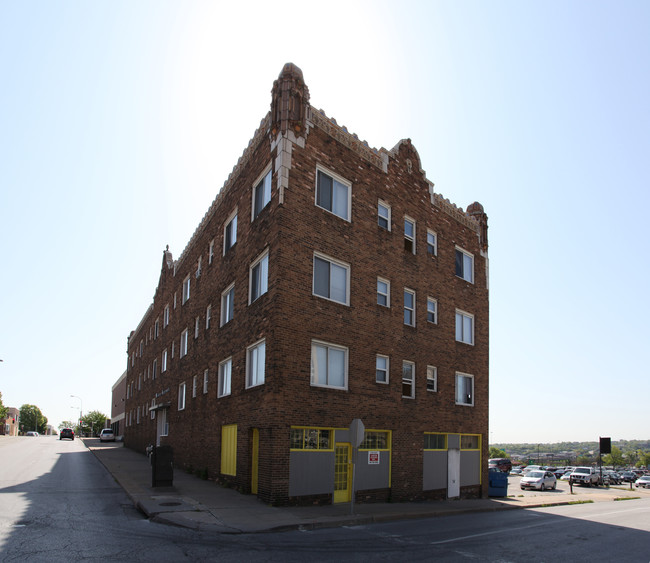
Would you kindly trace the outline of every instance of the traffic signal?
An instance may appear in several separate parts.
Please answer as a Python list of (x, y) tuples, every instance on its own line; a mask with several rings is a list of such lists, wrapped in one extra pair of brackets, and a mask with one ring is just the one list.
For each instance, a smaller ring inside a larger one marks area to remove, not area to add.
[(611, 438), (609, 437), (600, 437), (600, 453), (603, 454), (610, 454), (611, 452)]

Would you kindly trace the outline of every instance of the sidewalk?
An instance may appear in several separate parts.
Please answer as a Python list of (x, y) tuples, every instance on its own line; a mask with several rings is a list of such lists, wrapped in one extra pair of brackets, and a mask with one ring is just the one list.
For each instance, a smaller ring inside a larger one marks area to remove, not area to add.
[(506, 498), (402, 503), (355, 504), (353, 515), (349, 504), (301, 507), (274, 507), (266, 505), (252, 495), (246, 495), (178, 470), (174, 471), (174, 487), (151, 487), (151, 467), (148, 457), (124, 447), (122, 443), (101, 444), (98, 439), (82, 439), (84, 443), (123, 488), (136, 507), (152, 521), (199, 530), (211, 531), (215, 533), (254, 533), (355, 525), (406, 519), (433, 517), (462, 513), (553, 506), (582, 502), (612, 500), (616, 497), (638, 496), (650, 496), (650, 492), (642, 491), (611, 490), (593, 491), (571, 495), (559, 492), (548, 492), (538, 496), (518, 496), (519, 490), (509, 492), (513, 496)]

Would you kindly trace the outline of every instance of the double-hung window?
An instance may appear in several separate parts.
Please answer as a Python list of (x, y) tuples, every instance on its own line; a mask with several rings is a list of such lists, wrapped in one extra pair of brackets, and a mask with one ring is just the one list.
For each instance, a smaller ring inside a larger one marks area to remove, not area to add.
[(169, 350), (165, 349), (162, 354), (161, 371), (163, 373), (167, 371), (167, 367), (168, 351)]
[(188, 347), (188, 330), (187, 328), (181, 333), (180, 344), (180, 358), (184, 357), (187, 353)]
[(209, 371), (207, 368), (205, 371), (204, 369), (203, 380), (203, 394), (208, 394)]
[(182, 304), (184, 304), (189, 300), (190, 296), (190, 277), (189, 275), (184, 279), (183, 283), (182, 292)]
[(198, 315), (195, 319), (195, 323), (194, 338), (197, 339), (199, 335), (200, 322), (200, 318)]
[(403, 361), (402, 380), (402, 396), (405, 398), (415, 398), (415, 363), (408, 361)]
[(347, 181), (329, 172), (325, 172), (319, 168), (317, 172), (316, 199), (316, 205), (350, 222), (350, 210), (351, 186)]
[(169, 325), (170, 319), (170, 310), (169, 305), (166, 305), (164, 309), (163, 320), (163, 328), (167, 327)]
[(205, 326), (206, 330), (210, 328), (211, 317), (212, 311), (211, 312), (212, 308), (211, 305), (208, 305), (206, 309), (206, 321)]
[(390, 307), (390, 282), (382, 278), (377, 278), (377, 304), (387, 307)]
[(227, 358), (229, 359), (223, 361), (219, 364), (218, 387), (218, 397), (230, 395), (231, 391), (232, 362), (232, 358)]
[(193, 378), (192, 393), (192, 397), (195, 398), (197, 394), (198, 376), (194, 374)]
[(456, 247), (455, 260), (455, 272), (457, 276), (471, 283), (474, 283), (474, 259), (473, 255), (458, 247)]
[(263, 173), (263, 175), (256, 184), (253, 190), (253, 211), (251, 220), (254, 220), (259, 214), (269, 203), (271, 199), (271, 187), (272, 171), (269, 166), (269, 169)]
[(436, 324), (437, 322), (437, 300), (429, 297), (427, 300), (427, 321)]
[(350, 267), (346, 264), (321, 255), (315, 254), (314, 257), (313, 280), (313, 294), (321, 297), (347, 305), (349, 305), (349, 273)]
[(158, 374), (158, 366), (157, 359), (154, 359), (152, 363), (152, 379), (156, 379), (156, 378)]
[(427, 391), (437, 392), (437, 368), (433, 366), (427, 366), (427, 379), (426, 383), (427, 383), (426, 387)]
[(378, 223), (379, 227), (383, 228), (389, 231), (391, 230), (391, 210), (390, 206), (379, 199), (378, 204)]
[(376, 383), (389, 383), (389, 356), (377, 355), (376, 358)]
[(460, 405), (473, 406), (474, 404), (474, 377), (471, 375), (458, 372), (456, 374), (456, 404)]
[(265, 340), (262, 340), (251, 346), (247, 349), (246, 372), (246, 387), (248, 388), (263, 384), (265, 379)]
[(404, 246), (405, 250), (414, 254), (416, 253), (415, 245), (416, 229), (416, 225), (415, 220), (405, 216), (404, 221)]
[(214, 257), (214, 239), (210, 242), (209, 246), (209, 250), (208, 261), (209, 265), (211, 265), (213, 261)]
[(224, 245), (223, 254), (225, 255), (230, 248), (236, 243), (237, 239), (237, 210), (228, 218), (228, 219), (224, 227)]
[(222, 294), (221, 301), (221, 326), (223, 326), (229, 322), (234, 318), (234, 283), (226, 289)]
[(268, 289), (268, 249), (264, 254), (257, 259), (250, 267), (250, 287), (249, 304), (252, 303), (262, 295), (266, 293)]
[(427, 253), (432, 256), (437, 256), (437, 234), (433, 231), (427, 229)]
[(311, 385), (316, 386), (330, 387), (340, 389), (347, 389), (348, 353), (348, 349), (344, 347), (321, 342), (312, 341), (311, 366)]
[(471, 314), (457, 309), (455, 317), (456, 321), (455, 336), (456, 334), (456, 341), (474, 345), (474, 316)]
[(186, 386), (185, 382), (184, 382), (179, 385), (178, 394), (178, 410), (180, 411), (185, 409), (185, 404)]
[(404, 324), (410, 326), (415, 326), (415, 307), (416, 299), (415, 292), (409, 289), (405, 288), (404, 291)]

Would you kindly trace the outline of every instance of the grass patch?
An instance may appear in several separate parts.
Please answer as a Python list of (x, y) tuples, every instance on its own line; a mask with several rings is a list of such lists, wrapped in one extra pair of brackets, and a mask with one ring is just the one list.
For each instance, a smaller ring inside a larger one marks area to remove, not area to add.
[(594, 501), (592, 500), (579, 500), (575, 501), (571, 501), (567, 503), (570, 505), (585, 504), (594, 503)]
[(628, 500), (639, 499), (642, 497), (617, 497), (612, 500), (617, 501), (623, 501)]

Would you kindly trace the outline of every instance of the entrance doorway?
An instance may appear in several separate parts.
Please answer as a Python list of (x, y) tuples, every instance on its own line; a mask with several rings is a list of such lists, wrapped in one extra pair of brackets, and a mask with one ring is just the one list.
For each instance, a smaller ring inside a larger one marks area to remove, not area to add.
[(334, 494), (333, 503), (343, 503), (351, 501), (351, 465), (350, 461), (351, 451), (351, 444), (347, 443), (336, 443), (335, 448), (335, 471)]

